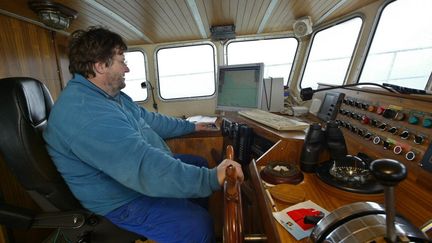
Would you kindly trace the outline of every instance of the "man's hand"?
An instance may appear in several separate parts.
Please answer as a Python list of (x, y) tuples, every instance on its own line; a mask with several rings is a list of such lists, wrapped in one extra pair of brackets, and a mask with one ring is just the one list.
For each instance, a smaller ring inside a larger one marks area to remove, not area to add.
[(214, 131), (218, 129), (216, 125), (213, 123), (196, 123), (195, 126), (195, 131)]
[(241, 183), (242, 181), (243, 183), (244, 177), (243, 172), (241, 166), (238, 162), (229, 159), (225, 159), (219, 164), (217, 168), (217, 172), (218, 180), (220, 185), (223, 185), (226, 175), (226, 169), (229, 165), (233, 165), (234, 169), (235, 168), (237, 176)]

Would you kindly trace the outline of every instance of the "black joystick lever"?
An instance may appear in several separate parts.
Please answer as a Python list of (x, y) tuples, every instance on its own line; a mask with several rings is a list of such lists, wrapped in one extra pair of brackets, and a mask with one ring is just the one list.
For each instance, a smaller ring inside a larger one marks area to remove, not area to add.
[(379, 183), (380, 183), (384, 186), (386, 215), (386, 235), (387, 239), (391, 242), (396, 242), (395, 221), (394, 189), (396, 185), (407, 177), (407, 170), (404, 164), (403, 164), (398, 161), (390, 159), (378, 159), (373, 161), (370, 165), (370, 169), (372, 173)]

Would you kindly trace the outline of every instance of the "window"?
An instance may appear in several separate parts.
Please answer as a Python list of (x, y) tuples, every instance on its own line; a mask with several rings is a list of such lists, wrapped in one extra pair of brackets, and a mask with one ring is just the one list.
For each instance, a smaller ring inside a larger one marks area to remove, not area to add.
[(172, 47), (159, 49), (157, 52), (158, 78), (161, 98), (166, 100), (173, 99), (210, 96), (214, 95), (216, 87), (215, 82), (215, 58), (214, 47), (209, 44), (200, 44), (202, 45), (184, 46)]
[(362, 23), (362, 19), (359, 16), (331, 27), (322, 30), (316, 33), (314, 37), (308, 59), (306, 65), (301, 84), (301, 88), (305, 88), (310, 87), (314, 89), (318, 88), (318, 83), (322, 83), (339, 85), (343, 84), (353, 53), (360, 31)]
[(432, 1), (428, 0), (398, 0), (387, 5), (383, 11), (375, 33), (359, 82), (388, 83), (405, 87), (413, 88), (422, 90), (426, 88), (427, 83), (432, 71), (431, 63), (432, 57)]
[(142, 83), (147, 82), (146, 76), (146, 72), (145, 57), (143, 52), (139, 51), (129, 51), (125, 53), (125, 60), (130, 71), (130, 72), (125, 74), (125, 79), (126, 87), (122, 91), (131, 97), (135, 101), (142, 101), (146, 100), (148, 96), (146, 88), (142, 88)]
[(294, 38), (279, 38), (275, 39), (254, 40), (230, 42), (227, 46), (227, 64), (231, 65), (236, 64), (259, 63), (264, 63), (264, 78), (269, 77), (283, 77), (284, 81), (284, 85), (287, 85), (298, 44), (297, 40)]

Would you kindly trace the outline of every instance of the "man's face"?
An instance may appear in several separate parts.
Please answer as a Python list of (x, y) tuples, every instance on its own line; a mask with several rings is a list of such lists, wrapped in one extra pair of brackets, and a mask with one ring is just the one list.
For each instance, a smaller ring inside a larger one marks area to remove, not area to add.
[(129, 69), (126, 64), (124, 54), (118, 54), (118, 53), (113, 57), (111, 66), (108, 67), (109, 70), (107, 74), (107, 84), (113, 92), (118, 92), (126, 86), (125, 81), (125, 73), (129, 72)]

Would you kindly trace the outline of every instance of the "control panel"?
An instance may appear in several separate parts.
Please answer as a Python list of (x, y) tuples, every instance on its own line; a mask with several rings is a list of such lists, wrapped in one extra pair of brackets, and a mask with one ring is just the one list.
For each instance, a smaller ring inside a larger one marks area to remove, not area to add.
[(350, 151), (354, 154), (357, 152), (364, 152), (378, 158), (392, 158), (414, 167), (423, 168), (430, 171), (431, 166), (423, 163), (430, 163), (430, 159), (423, 159), (424, 156), (430, 156), (430, 153), (426, 153), (431, 144), (432, 136), (432, 99), (427, 97), (395, 94), (381, 92), (373, 93), (354, 90), (341, 90), (345, 95), (335, 119), (343, 129), (345, 135), (352, 144), (351, 148), (355, 148), (361, 151)]

